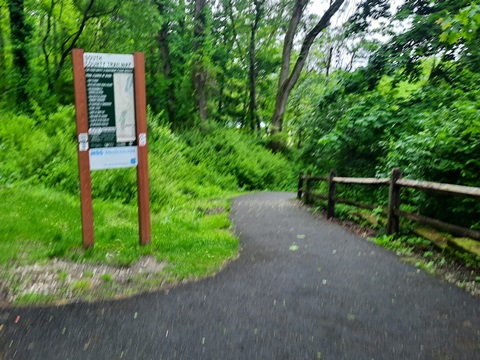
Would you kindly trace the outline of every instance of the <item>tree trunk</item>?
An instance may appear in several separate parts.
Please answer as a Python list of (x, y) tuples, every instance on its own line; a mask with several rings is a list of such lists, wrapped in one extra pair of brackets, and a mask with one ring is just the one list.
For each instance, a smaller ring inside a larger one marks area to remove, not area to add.
[[(175, 88), (173, 80), (171, 76), (172, 68), (172, 63), (169, 42), (169, 21), (164, 21), (158, 33), (158, 44), (163, 65), (163, 75), (167, 85), (165, 93), (165, 98), (168, 100), (166, 105), (168, 118), (173, 130), (177, 127), (176, 120), (176, 113), (175, 109), (176, 103)], [(164, 1), (157, 1), (157, 7), (160, 14), (165, 14), (165, 5)]]
[(64, 68), (65, 63), (72, 51), (77, 45), (77, 43), (84, 31), (88, 21), (94, 18), (99, 18), (105, 16), (113, 16), (118, 10), (122, 4), (121, 2), (115, 4), (109, 9), (105, 9), (104, 11), (96, 13), (94, 11), (95, 0), (88, 0), (88, 4), (87, 4), (81, 20), (77, 31), (73, 34), (65, 39), (62, 43), (60, 47), (61, 53), (60, 59), (57, 65), (53, 74), (53, 84), (56, 84), (60, 77)]
[(284, 48), (282, 56), (282, 65), (277, 92), (276, 101), (273, 115), (271, 120), (272, 130), (273, 134), (282, 131), (283, 123), (283, 118), (290, 93), (298, 80), (312, 45), (314, 41), (321, 31), (325, 29), (329, 24), (331, 18), (339, 9), (345, 0), (335, 0), (312, 30), (308, 32), (303, 41), (299, 55), (291, 73), (290, 68), (291, 52), (293, 47), (293, 39), (300, 20), (308, 0), (296, 0), (291, 20), (284, 41)]
[(206, 32), (206, 0), (195, 0), (194, 21), (194, 57), (195, 55), (193, 70), (193, 80), (195, 95), (196, 105), (201, 121), (207, 121), (207, 98), (206, 94), (207, 72), (203, 61)]
[(306, 6), (308, 4), (308, 0), (296, 0), (294, 5), (292, 17), (290, 21), (289, 26), (284, 39), (284, 45), (282, 55), (282, 62), (280, 75), (279, 79), (279, 83), (278, 88), (282, 87), (288, 77), (290, 69), (290, 65), (291, 53), (292, 52), (295, 34), (299, 23), (301, 19)]
[(4, 8), (0, 7), (0, 80), (0, 93), (3, 93), (5, 89), (6, 84), (5, 83), (6, 70), (5, 55), (5, 43), (3, 30), (1, 25), (3, 22), (3, 9)]
[(328, 50), (328, 55), (326, 63), (326, 83), (328, 84), (332, 63), (333, 53), (333, 46), (331, 46)]
[(53, 82), (51, 74), (50, 55), (49, 51), (47, 48), (47, 43), (49, 39), (52, 28), (52, 16), (54, 9), (55, 5), (55, 1), (52, 0), (48, 9), (47, 13), (46, 26), (41, 23), (40, 25), (41, 29), (46, 27), (45, 34), (42, 39), (41, 46), (44, 57), (45, 65), (45, 69), (47, 77), (48, 89), (51, 90), (53, 89)]
[(28, 98), (26, 86), (29, 75), (29, 68), (27, 52), (27, 41), (30, 31), (25, 19), (24, 0), (9, 0), (8, 5), (10, 16), (11, 40), (13, 52), (13, 67), (16, 74), (16, 90), (15, 99), (18, 106), (26, 105)]
[(255, 17), (252, 23), (251, 28), (251, 32), (249, 48), (249, 101), (249, 119), (250, 127), (252, 132), (259, 131), (260, 129), (260, 122), (257, 110), (256, 80), (256, 34), (258, 27), (263, 11), (264, 0), (254, 0), (255, 13)]

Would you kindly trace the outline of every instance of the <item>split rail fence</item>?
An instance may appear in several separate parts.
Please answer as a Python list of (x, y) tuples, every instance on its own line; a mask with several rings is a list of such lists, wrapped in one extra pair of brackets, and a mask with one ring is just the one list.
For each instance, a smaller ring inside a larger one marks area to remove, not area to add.
[[(431, 193), (468, 198), (472, 198), (480, 202), (480, 188), (458, 185), (421, 181), (402, 179), (401, 173), (401, 169), (393, 169), (389, 178), (362, 178), (338, 177), (335, 170), (331, 171), (328, 177), (316, 176), (312, 176), (309, 172), (305, 174), (300, 174), (298, 181), (298, 189), (297, 198), (302, 199), (307, 204), (311, 204), (316, 200), (327, 200), (327, 217), (332, 218), (335, 214), (335, 204), (339, 203), (351, 205), (365, 209), (374, 210), (380, 206), (362, 203), (336, 197), (336, 184), (352, 184), (372, 186), (389, 186), (389, 192), (388, 206), (382, 209), (387, 216), (387, 235), (398, 233), (401, 217), (444, 231), (457, 236), (466, 237), (480, 241), (480, 231), (475, 230), (451, 224), (435, 219), (421, 215), (400, 210), (402, 188), (409, 188)], [(328, 194), (319, 194), (313, 191), (313, 185), (321, 181), (328, 183)]]

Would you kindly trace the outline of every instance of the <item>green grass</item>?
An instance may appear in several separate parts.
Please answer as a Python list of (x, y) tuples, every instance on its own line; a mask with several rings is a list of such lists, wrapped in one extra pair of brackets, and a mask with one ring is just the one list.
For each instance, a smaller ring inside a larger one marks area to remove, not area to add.
[[(0, 202), (7, 205), (0, 208), (0, 220), (3, 230), (0, 234), (0, 266), (23, 265), (44, 261), (56, 257), (80, 262), (84, 261), (123, 266), (131, 265), (143, 255), (151, 254), (159, 261), (167, 260), (169, 276), (178, 280), (200, 277), (216, 272), (226, 260), (235, 258), (238, 248), (238, 241), (229, 231), (230, 223), (226, 212), (207, 215), (209, 209), (206, 200), (201, 200), (199, 207), (194, 201), (185, 206), (152, 214), (152, 241), (150, 245), (139, 246), (137, 211), (135, 206), (99, 200), (94, 200), (95, 244), (93, 249), (83, 250), (82, 245), (80, 209), (79, 201), (76, 197), (50, 189), (29, 186), (25, 187), (12, 186), (0, 188)], [(210, 207), (218, 209), (220, 204), (227, 208), (227, 198), (213, 200)]]
[(34, 293), (29, 293), (21, 295), (15, 300), (15, 305), (18, 306), (47, 303), (55, 300), (57, 299), (53, 296), (44, 294)]
[(20, 264), (29, 264), (58, 254), (62, 256), (66, 249), (73, 246), (81, 236), (81, 229), (78, 206), (72, 197), (54, 191), (36, 188), (5, 187), (0, 189), (0, 200), (3, 205), (0, 210), (0, 222), (2, 226), (2, 232), (0, 232), (0, 265), (5, 265), (13, 261)]

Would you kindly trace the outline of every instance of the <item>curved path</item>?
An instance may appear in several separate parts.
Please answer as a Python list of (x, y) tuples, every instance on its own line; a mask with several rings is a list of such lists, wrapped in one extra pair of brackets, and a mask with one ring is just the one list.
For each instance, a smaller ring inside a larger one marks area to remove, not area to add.
[(0, 310), (0, 360), (23, 359), (346, 359), (480, 359), (480, 301), (459, 289), (401, 262), (396, 256), (333, 224), (316, 218), (290, 200), (294, 195), (286, 193), (264, 193), (239, 197), (232, 202), (232, 219), (241, 242), (241, 257), (216, 276), (199, 282), (180, 286), (167, 292), (140, 295), (131, 299), (91, 304), (75, 304), (57, 307)]

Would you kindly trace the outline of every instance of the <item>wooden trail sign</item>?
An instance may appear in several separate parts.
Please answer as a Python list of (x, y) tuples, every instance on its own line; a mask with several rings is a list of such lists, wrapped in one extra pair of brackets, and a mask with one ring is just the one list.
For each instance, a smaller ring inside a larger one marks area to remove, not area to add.
[(125, 54), (86, 53), (81, 49), (74, 49), (72, 53), (76, 115), (82, 223), (83, 246), (86, 248), (94, 246), (94, 233), (91, 182), (91, 171), (116, 168), (137, 167), (139, 234), (140, 244), (144, 245), (151, 242), (150, 208), (148, 172), (148, 159), (144, 57), (143, 53)]

